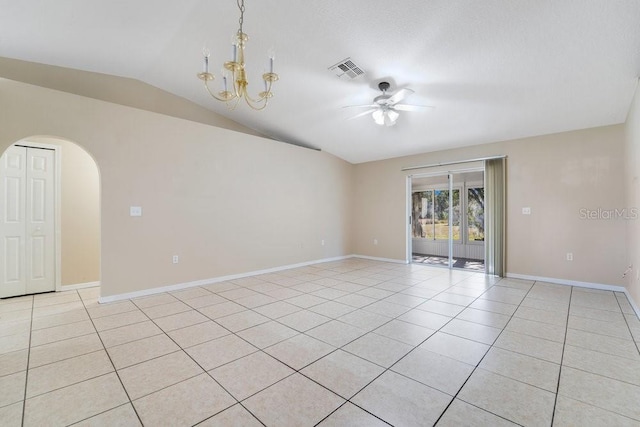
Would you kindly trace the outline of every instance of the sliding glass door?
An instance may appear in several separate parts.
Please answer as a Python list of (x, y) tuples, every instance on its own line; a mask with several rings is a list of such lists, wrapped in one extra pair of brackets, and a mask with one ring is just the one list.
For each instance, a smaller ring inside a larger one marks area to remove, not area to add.
[(411, 229), (410, 241), (412, 262), (417, 263), (484, 271), (484, 171), (480, 169), (442, 173), (441, 174), (419, 175), (411, 177)]

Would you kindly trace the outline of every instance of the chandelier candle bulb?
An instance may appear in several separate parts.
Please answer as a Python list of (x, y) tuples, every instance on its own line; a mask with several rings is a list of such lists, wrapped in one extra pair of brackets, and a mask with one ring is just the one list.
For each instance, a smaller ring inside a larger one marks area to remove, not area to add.
[(204, 57), (203, 70), (204, 73), (208, 73), (209, 71), (209, 58), (210, 54), (209, 50), (205, 47), (203, 47), (202, 52)]

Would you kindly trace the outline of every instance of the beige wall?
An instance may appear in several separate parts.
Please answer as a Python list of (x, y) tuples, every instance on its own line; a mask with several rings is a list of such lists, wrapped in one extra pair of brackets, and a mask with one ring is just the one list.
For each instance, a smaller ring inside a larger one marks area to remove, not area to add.
[[(620, 209), (625, 207), (623, 144), (623, 125), (618, 125), (537, 137), (360, 164), (355, 166), (354, 244), (356, 253), (377, 257), (404, 260), (406, 251), (405, 217), (406, 213), (406, 177), (409, 172), (401, 172), (403, 167), (507, 154), (507, 273), (602, 284), (622, 285), (622, 274), (626, 268), (625, 233), (625, 221), (621, 219), (607, 220), (584, 220), (580, 218), (581, 209)], [(522, 207), (531, 207), (531, 216), (522, 215)], [(566, 252), (573, 252), (574, 262), (566, 261)], [(418, 170), (410, 173), (415, 174), (431, 170)], [(378, 239), (378, 245), (373, 244), (373, 239)]]
[[(352, 250), (350, 235), (352, 180), (353, 167), (348, 163), (328, 154), (280, 143), (254, 136), (0, 78), (0, 150), (4, 151), (10, 144), (33, 135), (48, 135), (68, 139), (84, 147), (98, 163), (101, 180), (101, 295), (106, 296), (350, 254)], [(129, 216), (129, 206), (142, 206), (144, 216), (137, 218)], [(172, 255), (180, 255), (180, 264), (171, 264)]]
[(47, 137), (35, 136), (28, 139), (30, 141), (58, 146), (60, 151), (61, 172), (60, 177), (61, 198), (60, 203), (61, 225), (61, 285), (74, 285), (100, 281), (100, 192), (99, 173), (95, 162), (87, 152), (79, 146), (69, 141)]
[[(629, 112), (625, 126), (625, 148), (626, 170), (625, 182), (626, 186), (626, 207), (640, 209), (640, 93), (640, 88), (637, 90)], [(640, 218), (636, 220), (627, 222), (628, 265), (632, 266), (631, 270), (627, 276), (626, 281), (626, 285), (629, 292), (636, 303), (640, 305)]]

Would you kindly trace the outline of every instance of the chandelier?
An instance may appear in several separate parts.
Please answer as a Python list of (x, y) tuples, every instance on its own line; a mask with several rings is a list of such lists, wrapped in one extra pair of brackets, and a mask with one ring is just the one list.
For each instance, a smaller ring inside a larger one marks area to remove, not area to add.
[(210, 53), (207, 47), (203, 48), (204, 61), (203, 66), (203, 71), (197, 74), (198, 78), (203, 81), (207, 92), (214, 98), (219, 101), (225, 102), (230, 110), (234, 110), (243, 97), (248, 106), (256, 110), (261, 110), (265, 108), (273, 94), (271, 90), (272, 84), (280, 78), (273, 72), (274, 56), (273, 52), (269, 52), (269, 72), (264, 73), (262, 77), (264, 88), (255, 99), (249, 95), (247, 89), (248, 83), (245, 68), (245, 46), (249, 36), (243, 32), (244, 0), (236, 0), (240, 11), (239, 28), (232, 43), (233, 49), (232, 60), (224, 63), (222, 71), (222, 90), (216, 94), (210, 87), (209, 82), (214, 80), (215, 76), (209, 72), (209, 61)]

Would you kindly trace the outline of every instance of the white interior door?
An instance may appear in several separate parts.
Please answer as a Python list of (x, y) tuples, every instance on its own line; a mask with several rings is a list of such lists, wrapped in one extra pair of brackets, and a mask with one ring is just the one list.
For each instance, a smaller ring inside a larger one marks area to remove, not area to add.
[(5, 297), (51, 291), (55, 290), (55, 185), (55, 152), (51, 150), (19, 146), (11, 146), (0, 159), (0, 215), (0, 264), (3, 268), (0, 277), (0, 297)]

